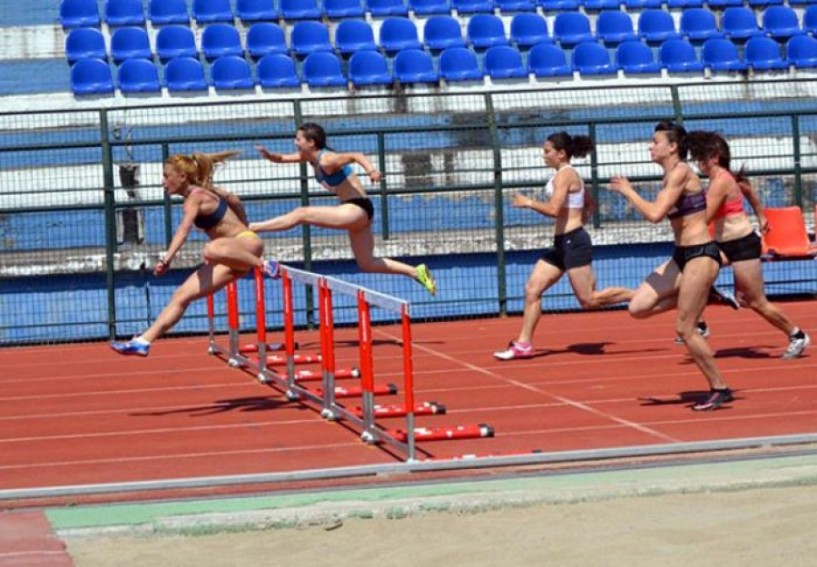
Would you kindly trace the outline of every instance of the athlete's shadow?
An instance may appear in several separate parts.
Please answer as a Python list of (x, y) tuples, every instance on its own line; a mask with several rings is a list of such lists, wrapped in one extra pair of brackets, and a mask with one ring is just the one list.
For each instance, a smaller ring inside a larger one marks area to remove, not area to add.
[[(714, 352), (715, 359), (737, 358), (748, 359), (770, 359), (777, 358), (767, 351), (775, 347), (764, 345), (756, 345), (758, 346), (721, 349)], [(683, 364), (694, 364), (694, 361), (689, 357), (684, 360)]]
[(130, 413), (131, 416), (161, 416), (177, 414), (188, 414), (192, 416), (205, 416), (233, 411), (250, 412), (274, 410), (284, 406), (293, 406), (294, 402), (278, 399), (271, 397), (258, 396), (256, 397), (251, 397), (217, 400), (210, 404), (198, 406), (179, 408), (171, 410), (148, 412), (138, 412)]
[[(542, 356), (550, 356), (560, 354), (575, 354), (591, 356), (607, 354), (604, 348), (617, 343), (610, 341), (608, 342), (584, 343), (577, 343), (569, 345), (563, 349), (537, 349), (531, 358), (536, 358)], [(641, 349), (625, 351), (616, 351), (616, 354), (626, 354), (637, 353), (641, 354), (645, 352), (664, 350), (656, 348), (657, 349)]]
[[(710, 394), (709, 390), (702, 390), (700, 391), (684, 391), (677, 394), (677, 396), (649, 396), (637, 398), (641, 406), (685, 405), (690, 407), (697, 403), (705, 401)], [(736, 395), (737, 391), (733, 390), (734, 401), (741, 399)], [(730, 405), (723, 405), (717, 409), (730, 409)]]

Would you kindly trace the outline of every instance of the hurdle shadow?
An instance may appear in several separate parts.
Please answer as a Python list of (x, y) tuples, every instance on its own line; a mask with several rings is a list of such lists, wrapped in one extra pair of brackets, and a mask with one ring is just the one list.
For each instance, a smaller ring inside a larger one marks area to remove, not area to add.
[(246, 412), (271, 411), (282, 407), (300, 405), (295, 402), (263, 396), (249, 397), (217, 400), (210, 404), (180, 408), (171, 410), (150, 412), (138, 412), (130, 413), (131, 416), (162, 416), (178, 414), (188, 414), (194, 417), (200, 417), (234, 411)]
[[(651, 406), (678, 405), (686, 405), (690, 407), (695, 404), (704, 401), (710, 394), (710, 390), (694, 390), (692, 391), (683, 391), (674, 396), (649, 396), (637, 398), (641, 407)], [(743, 399), (737, 395), (738, 391), (733, 389), (734, 402)], [(718, 410), (727, 409), (731, 409), (731, 406), (727, 404), (719, 407)]]

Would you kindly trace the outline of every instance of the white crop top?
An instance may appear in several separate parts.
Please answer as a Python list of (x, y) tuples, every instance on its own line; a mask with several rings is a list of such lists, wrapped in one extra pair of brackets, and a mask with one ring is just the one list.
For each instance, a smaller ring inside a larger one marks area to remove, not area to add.
[[(585, 203), (585, 197), (584, 193), (585, 189), (583, 181), (577, 172), (581, 186), (580, 191), (568, 192), (566, 203), (564, 204), (564, 208), (573, 209), (580, 209), (584, 207)], [(576, 169), (569, 164), (564, 166), (555, 172), (548, 181), (545, 188), (545, 193), (548, 198), (552, 197), (554, 190), (554, 179), (559, 172), (566, 168)]]

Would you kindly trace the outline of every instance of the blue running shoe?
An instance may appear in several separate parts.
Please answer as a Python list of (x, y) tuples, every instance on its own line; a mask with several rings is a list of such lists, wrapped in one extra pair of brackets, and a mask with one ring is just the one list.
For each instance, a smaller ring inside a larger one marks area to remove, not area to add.
[(110, 346), (113, 350), (122, 355), (131, 355), (147, 357), (149, 353), (150, 345), (138, 342), (134, 340), (119, 342), (111, 342)]
[(275, 260), (265, 260), (263, 266), (263, 271), (269, 278), (274, 279), (281, 279), (281, 270), (279, 262)]

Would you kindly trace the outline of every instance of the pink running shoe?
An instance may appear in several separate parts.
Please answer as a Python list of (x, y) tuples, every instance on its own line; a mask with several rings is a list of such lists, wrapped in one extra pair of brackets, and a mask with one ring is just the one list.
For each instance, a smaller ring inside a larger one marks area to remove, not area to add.
[(523, 343), (515, 341), (511, 341), (508, 346), (507, 350), (495, 352), (493, 354), (495, 358), (505, 361), (509, 360), (531, 358), (533, 355), (533, 349), (531, 343)]

